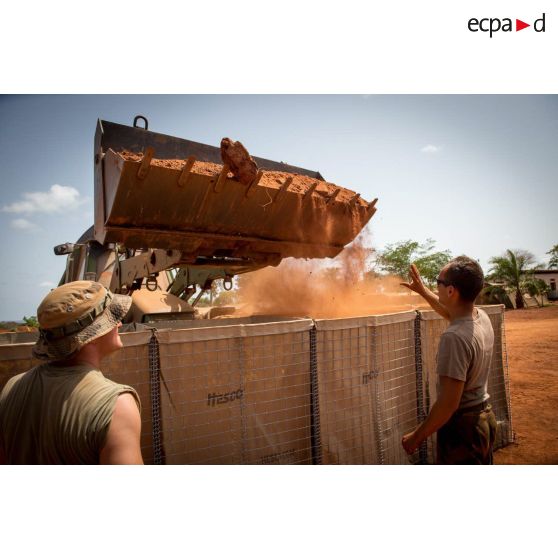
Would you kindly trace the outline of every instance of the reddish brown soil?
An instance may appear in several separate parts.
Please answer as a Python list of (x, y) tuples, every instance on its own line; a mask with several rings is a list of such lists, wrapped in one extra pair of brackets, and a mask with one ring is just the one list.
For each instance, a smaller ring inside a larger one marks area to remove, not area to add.
[(512, 416), (513, 428), (516, 434), (516, 443), (497, 451), (494, 458), (496, 464), (558, 464), (558, 303), (551, 306), (537, 309), (507, 311), (505, 315), (506, 334), (511, 390)]
[(239, 277), (239, 288), (236, 302), (238, 309), (236, 314), (249, 316), (256, 314), (291, 316), (309, 316), (317, 319), (330, 318), (342, 318), (407, 311), (427, 307), (423, 299), (400, 285), (401, 279), (391, 276), (374, 277), (367, 273), (367, 259), (373, 250), (363, 245), (366, 235), (360, 237), (342, 251), (335, 259), (329, 261), (284, 259), (278, 267), (267, 267), (255, 273), (249, 273)]
[[(313, 195), (318, 195), (324, 197), (329, 197), (334, 194), (336, 190), (340, 190), (334, 199), (339, 202), (349, 202), (355, 195), (355, 191), (340, 187), (332, 183), (326, 182), (305, 176), (283, 172), (275, 171), (264, 171), (258, 185), (278, 189), (288, 178), (292, 177), (294, 181), (288, 186), (288, 191), (299, 193), (306, 193), (313, 185), (317, 183)], [(221, 172), (223, 165), (207, 162), (196, 161), (193, 166), (192, 172), (199, 174), (210, 176), (216, 176)], [(159, 159), (153, 158), (151, 164), (181, 171), (187, 161), (176, 159)], [(138, 162), (142, 159), (143, 154), (126, 151), (118, 152), (124, 159)], [(368, 206), (367, 202), (359, 198), (355, 202), (363, 206)], [(228, 178), (233, 179), (233, 174), (229, 171)]]
[(256, 179), (258, 171), (258, 167), (256, 163), (250, 155), (242, 143), (238, 141), (234, 141), (229, 138), (223, 138), (220, 145), (221, 159), (224, 163), (228, 165), (235, 178), (243, 184), (250, 185)]

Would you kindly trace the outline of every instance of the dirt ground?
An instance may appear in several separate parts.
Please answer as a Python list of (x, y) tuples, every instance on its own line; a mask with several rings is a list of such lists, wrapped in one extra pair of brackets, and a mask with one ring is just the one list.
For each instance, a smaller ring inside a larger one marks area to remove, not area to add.
[(496, 452), (494, 458), (495, 464), (558, 464), (558, 304), (554, 302), (552, 306), (534, 309), (505, 311), (505, 324), (511, 391), (512, 417), (513, 428), (516, 434), (516, 442), (511, 445)]

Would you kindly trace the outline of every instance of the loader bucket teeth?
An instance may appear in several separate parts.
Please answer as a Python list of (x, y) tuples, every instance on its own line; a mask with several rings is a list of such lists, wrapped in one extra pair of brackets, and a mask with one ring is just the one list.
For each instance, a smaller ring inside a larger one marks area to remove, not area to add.
[(376, 202), (368, 203), (353, 191), (325, 182), (319, 173), (257, 158), (260, 171), (255, 179), (247, 186), (234, 179), (228, 168), (218, 163), (218, 149), (146, 131), (99, 121), (96, 141), (96, 156), (102, 163), (95, 166), (95, 240), (104, 245), (117, 242), (129, 248), (153, 248), (182, 251), (184, 258), (209, 257), (224, 254), (232, 258), (246, 258), (253, 262), (278, 261), (286, 257), (309, 258), (334, 257), (354, 239), (374, 214)]

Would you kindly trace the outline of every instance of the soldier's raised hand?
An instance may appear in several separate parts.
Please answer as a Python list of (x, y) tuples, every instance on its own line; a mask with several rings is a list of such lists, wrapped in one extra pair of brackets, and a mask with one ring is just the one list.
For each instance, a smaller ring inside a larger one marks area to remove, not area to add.
[(411, 279), (411, 283), (403, 282), (399, 284), (415, 292), (421, 296), (425, 291), (425, 287), (422, 281), (422, 279), (418, 270), (414, 264), (411, 264), (410, 268), (409, 273)]

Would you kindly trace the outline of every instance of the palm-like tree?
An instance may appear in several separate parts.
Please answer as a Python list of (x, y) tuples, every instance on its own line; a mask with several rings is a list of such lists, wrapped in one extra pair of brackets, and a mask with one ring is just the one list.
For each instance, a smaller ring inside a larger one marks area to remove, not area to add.
[(493, 266), (489, 272), (491, 277), (505, 282), (516, 291), (516, 307), (520, 309), (525, 307), (525, 303), (521, 290), (521, 284), (527, 272), (527, 269), (535, 264), (535, 259), (534, 255), (527, 251), (521, 250), (511, 250), (507, 249), (505, 255), (491, 258), (488, 262)]

